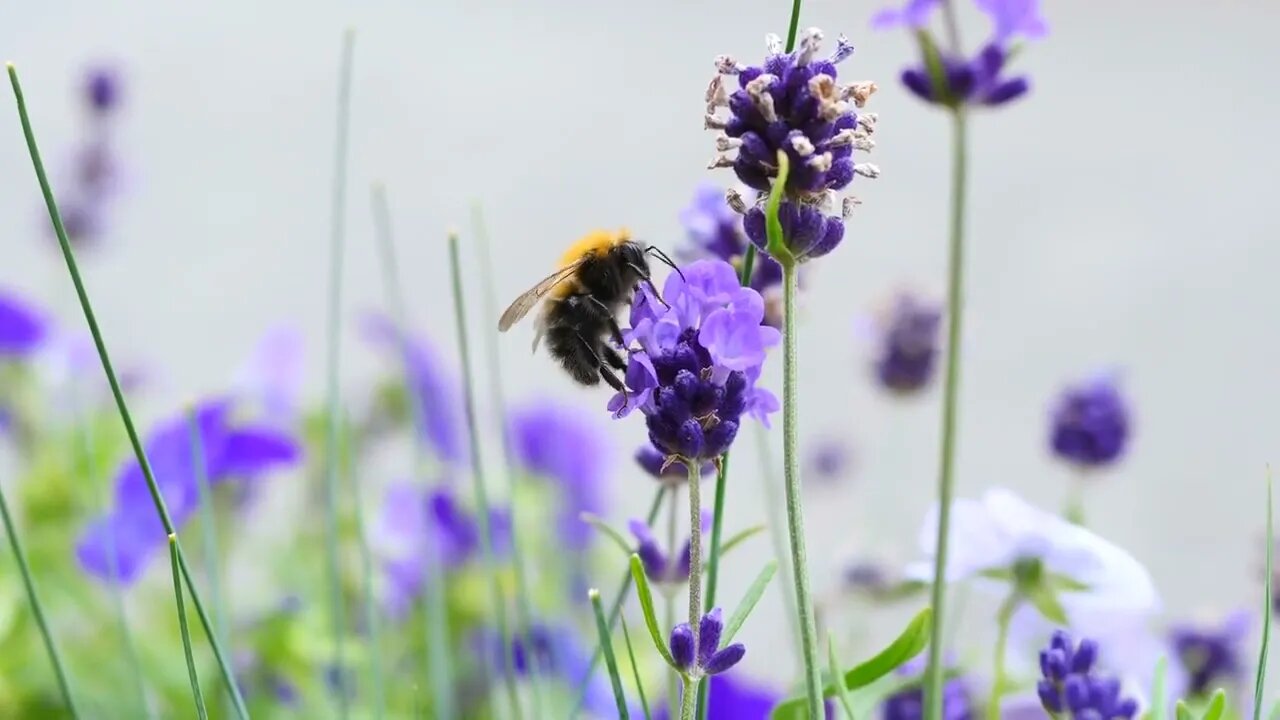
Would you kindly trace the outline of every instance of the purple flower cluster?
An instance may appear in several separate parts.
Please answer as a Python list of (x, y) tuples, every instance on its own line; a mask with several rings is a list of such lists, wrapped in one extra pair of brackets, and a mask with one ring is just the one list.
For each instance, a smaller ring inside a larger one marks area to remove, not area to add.
[[(646, 443), (635, 452), (635, 459), (638, 465), (648, 474), (664, 483), (675, 485), (688, 480), (688, 472), (684, 465), (680, 462), (667, 463), (665, 455), (651, 444)], [(715, 464), (711, 461), (707, 461), (702, 464), (699, 475), (706, 477), (715, 471)]]
[[(456, 569), (476, 557), (480, 547), (479, 521), (462, 506), (447, 485), (431, 490), (409, 483), (397, 483), (387, 488), (376, 536), (383, 555), (383, 569), (388, 583), (387, 610), (393, 617), (402, 617), (410, 608), (429, 580), (426, 576), (427, 558), (434, 552), (441, 567), (446, 570)], [(511, 519), (507, 510), (490, 509), (490, 528), (495, 554), (504, 557), (510, 548)]]
[(48, 335), (48, 322), (38, 310), (14, 294), (0, 289), (0, 359), (9, 358), (26, 358), (36, 351)]
[(1050, 444), (1055, 455), (1082, 468), (1096, 468), (1114, 463), (1124, 453), (1131, 431), (1130, 411), (1113, 378), (1106, 376), (1098, 376), (1068, 387), (1060, 395), (1051, 411)]
[(1174, 652), (1187, 674), (1187, 697), (1194, 697), (1203, 695), (1214, 690), (1214, 682), (1235, 685), (1241, 681), (1248, 663), (1246, 646), (1251, 628), (1251, 613), (1245, 609), (1230, 615), (1218, 626), (1207, 626), (1184, 624), (1173, 627), (1170, 631), (1170, 639)]
[(663, 291), (665, 305), (647, 290), (637, 293), (625, 338), (628, 346), (640, 345), (630, 353), (626, 377), (627, 393), (617, 393), (608, 405), (618, 418), (637, 408), (644, 414), (651, 444), (664, 455), (664, 465), (681, 461), (688, 467), (696, 467), (723, 454), (735, 438), (744, 412), (763, 420), (779, 407), (777, 399), (765, 389), (756, 386), (768, 349), (780, 341), (779, 331), (761, 324), (765, 304), (757, 291), (741, 287), (731, 265), (719, 260), (697, 261), (668, 276)]
[(559, 524), (561, 540), (574, 550), (586, 549), (594, 535), (591, 528), (580, 519), (583, 512), (600, 513), (604, 507), (603, 491), (606, 486), (610, 471), (608, 443), (602, 428), (571, 407), (544, 401), (531, 404), (513, 411), (509, 422), (509, 439), (512, 458), (517, 467), (527, 473), (555, 481), (561, 489), (561, 516)]
[(1007, 78), (1003, 74), (1011, 53), (1011, 41), (1019, 37), (1034, 39), (1047, 35), (1047, 25), (1039, 13), (1039, 0), (977, 0), (978, 8), (992, 19), (993, 35), (973, 58), (958, 56), (954, 47), (944, 52), (939, 50), (925, 29), (941, 3), (937, 0), (909, 0), (903, 7), (883, 9), (872, 18), (872, 26), (877, 29), (906, 27), (920, 34), (937, 54), (939, 79), (932, 78), (927, 57), (918, 65), (904, 69), (901, 77), (903, 84), (914, 94), (927, 102), (955, 108), (968, 105), (1000, 106), (1020, 97), (1029, 90), (1030, 82), (1025, 76)]
[[(881, 713), (882, 720), (919, 720), (924, 717), (924, 691), (922, 686), (917, 684), (902, 690), (886, 698), (882, 706)], [(975, 715), (967, 681), (961, 677), (955, 677), (946, 681), (943, 687), (943, 699), (942, 716), (943, 720), (968, 720)], [(899, 675), (910, 677), (923, 675), (925, 665), (923, 660), (916, 660), (906, 664), (897, 671)]]
[(693, 631), (688, 623), (681, 623), (674, 628), (669, 639), (669, 648), (677, 669), (682, 672), (699, 676), (715, 675), (727, 671), (739, 662), (745, 654), (745, 645), (736, 642), (720, 649), (721, 636), (723, 629), (722, 611), (716, 607), (701, 617), (696, 643)]
[[(640, 519), (631, 519), (628, 525), (630, 531), (637, 541), (636, 553), (640, 557), (647, 577), (654, 583), (671, 586), (682, 585), (688, 582), (690, 573), (691, 540), (687, 538), (678, 556), (669, 556), (658, 543), (650, 526)], [(703, 534), (710, 532), (712, 521), (712, 512), (703, 510), (701, 517), (701, 526)]]
[(882, 325), (878, 351), (874, 364), (875, 377), (883, 387), (897, 394), (912, 394), (926, 387), (934, 375), (939, 351), (942, 311), (940, 307), (907, 294), (898, 295)]
[(68, 239), (81, 244), (97, 239), (103, 228), (107, 202), (118, 183), (118, 163), (113, 146), (113, 121), (122, 104), (122, 81), (116, 69), (103, 66), (89, 68), (83, 79), (82, 98), (87, 129), (81, 144), (72, 157), (72, 170), (67, 194), (59, 199), (59, 207)]
[[(83, 569), (96, 578), (128, 584), (138, 579), (152, 555), (166, 546), (166, 534), (152, 500), (140, 464), (132, 458), (123, 464), (115, 480), (114, 506), (107, 516), (94, 520), (82, 534), (76, 552)], [(211, 486), (233, 479), (252, 481), (267, 472), (296, 464), (303, 452), (296, 439), (273, 428), (234, 421), (232, 403), (224, 397), (199, 403), (193, 410), (204, 463), (203, 471)], [(198, 478), (193, 447), (191, 421), (186, 412), (160, 423), (145, 440), (145, 451), (174, 526), (179, 527), (197, 511), (199, 499)], [(115, 557), (108, 551), (114, 547)]]
[(1082, 639), (1077, 646), (1066, 632), (1058, 631), (1052, 635), (1049, 647), (1039, 653), (1042, 677), (1037, 686), (1037, 691), (1044, 709), (1056, 718), (1067, 712), (1075, 720), (1132, 720), (1138, 711), (1135, 699), (1121, 697), (1120, 681), (1116, 677), (1103, 676), (1095, 672), (1099, 651), (1098, 646), (1093, 640)]
[[(874, 83), (838, 84), (836, 65), (851, 55), (854, 48), (841, 36), (834, 54), (824, 60), (817, 57), (823, 35), (816, 27), (805, 31), (796, 52), (783, 53), (780, 39), (772, 34), (766, 39), (768, 55), (760, 66), (746, 66), (725, 55), (716, 59), (717, 72), (708, 89), (706, 127), (722, 131), (716, 142), (720, 153), (710, 167), (731, 167), (740, 180), (759, 194), (751, 208), (740, 197), (732, 200), (745, 214), (743, 226), (747, 237), (761, 250), (768, 249), (763, 202), (779, 172), (778, 152), (786, 154), (790, 166), (779, 216), (787, 246), (796, 260), (802, 261), (830, 253), (844, 238), (844, 221), (858, 201), (846, 197), (839, 215), (830, 215), (836, 192), (849, 186), (856, 174), (875, 178), (880, 172), (874, 165), (854, 163), (853, 150), (871, 150), (876, 118), (873, 114), (860, 115), (853, 109), (863, 107), (876, 88)], [(725, 77), (737, 76), (738, 89), (731, 92), (726, 86)], [(727, 120), (714, 114), (723, 106), (730, 110)], [(726, 154), (736, 149), (735, 158)]]

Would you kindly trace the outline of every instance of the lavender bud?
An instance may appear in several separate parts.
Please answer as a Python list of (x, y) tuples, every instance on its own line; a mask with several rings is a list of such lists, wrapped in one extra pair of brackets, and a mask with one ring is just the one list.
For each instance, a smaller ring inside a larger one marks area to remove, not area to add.
[(672, 656), (677, 668), (683, 671), (687, 671), (693, 666), (695, 659), (695, 651), (693, 633), (688, 623), (681, 623), (674, 628), (670, 636), (669, 647)]

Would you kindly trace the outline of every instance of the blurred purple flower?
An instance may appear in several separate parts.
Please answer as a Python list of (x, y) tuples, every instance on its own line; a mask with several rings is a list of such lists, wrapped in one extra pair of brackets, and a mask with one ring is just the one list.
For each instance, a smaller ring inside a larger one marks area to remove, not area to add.
[[(884, 700), (881, 710), (882, 720), (919, 720), (924, 717), (924, 706), (923, 689), (922, 685), (915, 685), (891, 695)], [(975, 715), (968, 681), (961, 675), (946, 681), (943, 687), (943, 699), (942, 716), (943, 720), (968, 720)], [(898, 676), (907, 678), (922, 676), (925, 669), (924, 659), (916, 659), (900, 667), (896, 672)]]
[[(115, 480), (114, 505), (110, 513), (91, 522), (81, 536), (76, 551), (80, 564), (89, 575), (109, 583), (112, 579), (112, 561), (107, 551), (113, 541), (116, 550), (115, 565), (119, 583), (129, 584), (138, 579), (152, 555), (167, 545), (167, 539), (137, 459), (130, 459), (122, 465)], [(301, 458), (302, 449), (295, 439), (272, 428), (233, 422), (231, 401), (219, 398), (202, 402), (193, 409), (203, 450), (204, 470), (211, 485), (231, 479), (253, 481), (267, 472), (292, 465)], [(157, 425), (145, 440), (145, 451), (174, 526), (180, 528), (197, 509), (199, 499), (189, 416), (184, 412)]]
[(847, 444), (835, 438), (823, 438), (812, 442), (809, 448), (807, 463), (807, 477), (817, 481), (830, 482), (842, 479), (847, 475), (852, 463), (853, 453)]
[(422, 414), (424, 437), (434, 448), (439, 459), (454, 465), (466, 465), (466, 434), (462, 421), (459, 385), (432, 345), (425, 339), (407, 335), (402, 346), (401, 336), (393, 322), (380, 314), (371, 314), (364, 317), (363, 328), (366, 339), (398, 361), (396, 368), (407, 370), (410, 401), (417, 402)]
[(900, 27), (904, 27), (915, 30), (921, 29), (927, 26), (933, 13), (940, 5), (943, 0), (908, 0), (902, 8), (892, 7), (883, 9), (874, 14), (871, 21), (871, 27), (876, 30), (885, 30)]
[(1201, 696), (1213, 691), (1219, 685), (1239, 687), (1250, 664), (1248, 643), (1252, 625), (1252, 612), (1247, 610), (1240, 610), (1230, 614), (1217, 625), (1182, 623), (1170, 627), (1169, 636), (1174, 652), (1188, 676), (1187, 696)]
[(261, 409), (265, 418), (282, 426), (287, 426), (296, 420), (300, 411), (305, 357), (303, 336), (299, 329), (291, 325), (279, 325), (265, 333), (236, 374), (235, 386), (247, 401), (254, 403)]
[(1118, 678), (1102, 675), (1094, 670), (1100, 652), (1098, 644), (1088, 639), (1082, 639), (1076, 645), (1069, 634), (1060, 631), (1054, 634), (1048, 647), (1040, 653), (1041, 679), (1036, 688), (1045, 711), (1056, 717), (1068, 712), (1072, 718), (1095, 718), (1099, 720), (1130, 720), (1137, 714), (1138, 704), (1136, 700), (1121, 696), (1121, 684)]
[(604, 496), (611, 469), (609, 443), (603, 427), (590, 420), (589, 416), (572, 407), (544, 400), (525, 405), (511, 412), (509, 423), (509, 439), (513, 461), (518, 468), (528, 474), (549, 479), (558, 484), (561, 492), (559, 531), (561, 539), (572, 549), (585, 549), (594, 536), (593, 529), (579, 518), (583, 512), (599, 514), (604, 510)]
[[(694, 260), (710, 257), (723, 260), (734, 266), (736, 272), (740, 273), (744, 256), (749, 246), (743, 227), (743, 217), (729, 205), (725, 192), (714, 184), (704, 183), (698, 187), (690, 205), (681, 212), (680, 219), (693, 246), (693, 250), (680, 253), (685, 259)], [(780, 291), (783, 279), (782, 266), (766, 254), (758, 253), (755, 259), (749, 286), (766, 298), (765, 324), (781, 328), (781, 316), (770, 312), (771, 306), (769, 300)], [(780, 303), (774, 302), (774, 306), (780, 307)]]
[[(650, 443), (645, 443), (635, 452), (635, 459), (637, 463), (647, 474), (665, 483), (678, 484), (688, 480), (688, 470), (682, 462), (677, 461), (663, 467), (666, 459), (663, 453), (657, 449)], [(705, 477), (715, 472), (716, 468), (714, 462), (708, 461), (702, 464), (700, 476)]]
[[(857, 174), (876, 178), (880, 170), (869, 164), (854, 164), (853, 150), (870, 150), (875, 115), (858, 116), (853, 107), (861, 108), (876, 88), (873, 82), (838, 85), (836, 65), (851, 55), (853, 48), (842, 35), (833, 54), (824, 60), (816, 58), (824, 35), (815, 27), (802, 34), (797, 51), (783, 54), (781, 40), (773, 34), (767, 38), (767, 56), (759, 66), (746, 66), (725, 55), (716, 59), (717, 73), (707, 91), (706, 127), (724, 132), (715, 142), (721, 154), (712, 161), (711, 167), (732, 167), (739, 180), (759, 193), (753, 208), (739, 199), (745, 211), (743, 227), (748, 238), (761, 250), (767, 250), (763, 207), (759, 204), (777, 177), (779, 151), (790, 159), (784, 201), (779, 211), (785, 242), (797, 260), (806, 260), (830, 253), (844, 237), (844, 219), (857, 201), (847, 197), (838, 216), (828, 216), (825, 209), (835, 205), (835, 193), (846, 188)], [(738, 90), (729, 92), (725, 78), (737, 75)], [(730, 112), (727, 119), (714, 115), (723, 106)]]
[(1039, 39), (1048, 35), (1048, 26), (1040, 12), (1040, 0), (976, 0), (977, 7), (990, 17), (993, 23), (993, 42), (1005, 43), (1017, 36), (1027, 39)]
[(701, 464), (722, 454), (735, 438), (744, 411), (763, 421), (779, 406), (774, 395), (756, 385), (768, 349), (780, 342), (780, 333), (773, 328), (761, 325), (764, 309), (759, 293), (740, 286), (731, 266), (723, 261), (701, 260), (684, 267), (681, 274), (668, 274), (663, 293), (666, 305), (659, 303), (646, 289), (637, 294), (631, 312), (630, 329), (624, 334), (629, 347), (638, 344), (645, 352), (631, 352), (626, 377), (629, 393), (615, 395), (608, 407), (619, 418), (638, 408), (645, 415), (651, 443), (668, 458)]
[(1120, 458), (1126, 448), (1131, 432), (1130, 409), (1124, 397), (1120, 394), (1116, 380), (1110, 374), (1100, 374), (1064, 389), (1051, 409), (1050, 444), (1053, 451), (1060, 458), (1084, 468), (1096, 468), (1112, 464)]
[(93, 114), (107, 114), (119, 108), (122, 96), (122, 81), (118, 71), (105, 65), (96, 65), (87, 70), (84, 80), (84, 98), (86, 106)]
[[(411, 483), (396, 483), (387, 487), (380, 517), (374, 528), (375, 542), (379, 547), (388, 586), (386, 602), (388, 614), (398, 618), (406, 614), (429, 580), (425, 574), (431, 553), (437, 553), (436, 558), (444, 570), (457, 569), (478, 555), (480, 548), (480, 525), (472, 512), (461, 506), (452, 488), (446, 485), (431, 490)], [(504, 557), (510, 550), (510, 513), (504, 510), (491, 508), (489, 517), (495, 555)]]
[(0, 358), (12, 357), (21, 358), (27, 357), (37, 350), (48, 334), (49, 323), (40, 311), (20, 298), (15, 294), (0, 288)]
[(915, 393), (928, 385), (935, 372), (939, 350), (942, 307), (904, 292), (896, 297), (891, 308), (879, 322), (878, 349), (874, 365), (875, 376), (881, 385), (892, 392), (905, 395)]
[[(628, 528), (637, 541), (636, 552), (641, 560), (647, 577), (655, 583), (662, 585), (678, 586), (688, 582), (690, 573), (691, 540), (686, 538), (680, 553), (674, 556), (667, 555), (674, 548), (663, 549), (658, 543), (650, 526), (642, 520), (636, 518), (629, 521)], [(701, 515), (701, 527), (704, 534), (710, 532), (714, 514), (709, 510), (704, 510)]]

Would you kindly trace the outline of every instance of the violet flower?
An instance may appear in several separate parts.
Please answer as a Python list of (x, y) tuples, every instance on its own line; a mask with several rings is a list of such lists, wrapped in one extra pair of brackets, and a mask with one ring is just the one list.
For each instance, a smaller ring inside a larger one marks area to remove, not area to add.
[[(116, 69), (104, 66), (96, 66), (88, 69), (83, 80), (83, 100), (87, 125), (86, 134), (71, 160), (72, 171), (64, 193), (59, 202), (64, 228), (70, 241), (77, 244), (84, 244), (97, 239), (105, 225), (108, 197), (117, 188), (118, 162), (113, 146), (111, 120), (122, 104), (122, 81)], [(46, 224), (46, 231), (52, 236), (53, 228)]]
[(694, 635), (688, 623), (681, 623), (674, 628), (669, 639), (669, 649), (677, 669), (682, 673), (699, 677), (719, 674), (730, 669), (740, 661), (745, 654), (745, 646), (741, 643), (733, 643), (721, 649), (720, 642), (723, 629), (722, 610), (717, 607), (702, 616), (695, 646)]
[[(922, 685), (917, 684), (890, 695), (884, 701), (881, 708), (881, 719), (886, 720), (921, 720), (924, 716), (924, 690)], [(968, 681), (962, 675), (947, 680), (943, 686), (942, 720), (969, 720), (976, 715), (974, 710)], [(903, 677), (922, 676), (925, 669), (925, 662), (921, 659), (916, 659), (897, 669), (896, 674)]]
[[(670, 557), (658, 543), (650, 526), (641, 519), (631, 519), (628, 524), (628, 528), (637, 541), (636, 554), (640, 557), (647, 577), (653, 582), (665, 588), (674, 588), (688, 583), (690, 574), (691, 540), (686, 538), (680, 553)], [(713, 516), (709, 509), (701, 512), (701, 527), (704, 535), (710, 532)]]
[(1204, 695), (1214, 690), (1217, 685), (1239, 686), (1246, 670), (1252, 662), (1247, 645), (1252, 627), (1252, 613), (1247, 610), (1240, 610), (1230, 614), (1218, 625), (1203, 625), (1184, 623), (1173, 626), (1168, 634), (1176, 657), (1187, 674), (1186, 694), (1191, 697)]
[(1120, 393), (1115, 379), (1108, 375), (1099, 375), (1065, 388), (1051, 410), (1049, 441), (1053, 452), (1060, 458), (1085, 469), (1103, 467), (1118, 461), (1126, 448), (1131, 432), (1131, 413), (1127, 402)]
[(1120, 679), (1099, 674), (1095, 669), (1100, 650), (1098, 644), (1088, 639), (1081, 639), (1077, 645), (1067, 633), (1059, 631), (1052, 638), (1048, 647), (1040, 653), (1041, 678), (1037, 686), (1037, 691), (1045, 710), (1054, 718), (1069, 717), (1075, 720), (1133, 720), (1139, 706), (1134, 699), (1122, 697)]
[(553, 480), (559, 487), (561, 495), (559, 527), (560, 539), (571, 549), (579, 550), (587, 548), (594, 535), (591, 527), (580, 519), (583, 512), (598, 514), (604, 510), (604, 492), (611, 473), (609, 444), (603, 428), (572, 407), (542, 400), (519, 408), (511, 412), (508, 425), (511, 456), (516, 467), (529, 474)]
[[(1005, 489), (992, 488), (979, 500), (959, 498), (952, 504), (948, 559), (944, 574), (947, 583), (973, 579), (975, 587), (1000, 588), (1007, 595), (1007, 583), (1024, 581), (1030, 571), (1057, 595), (1068, 616), (1104, 608), (1113, 613), (1143, 613), (1155, 611), (1161, 605), (1151, 575), (1132, 555), (1092, 532), (1032, 506)], [(936, 507), (931, 510), (920, 532), (919, 543), (924, 559), (906, 567), (906, 577), (931, 583), (938, 515)]]
[[(685, 466), (679, 461), (667, 464), (665, 455), (650, 443), (645, 443), (636, 452), (634, 457), (638, 465), (648, 474), (654, 478), (671, 485), (677, 485), (688, 480), (688, 472)], [(700, 476), (705, 477), (715, 472), (716, 468), (714, 462), (708, 461), (702, 464), (700, 471)]]
[(13, 293), (0, 289), (0, 359), (10, 358), (25, 359), (37, 350), (48, 335), (49, 322), (42, 313)]
[(92, 113), (103, 114), (115, 111), (121, 103), (122, 91), (122, 81), (117, 71), (107, 66), (97, 66), (89, 69), (84, 78), (84, 99), (87, 107)]
[[(851, 197), (845, 198), (837, 215), (830, 215), (836, 204), (836, 192), (845, 189), (857, 174), (874, 179), (880, 172), (873, 164), (854, 164), (853, 150), (870, 151), (876, 119), (874, 114), (859, 115), (853, 108), (862, 108), (877, 86), (870, 82), (838, 85), (836, 65), (852, 54), (854, 48), (841, 36), (834, 53), (824, 60), (817, 57), (824, 34), (814, 27), (803, 33), (797, 51), (783, 54), (781, 40), (774, 34), (766, 38), (768, 54), (760, 66), (746, 66), (725, 55), (716, 58), (717, 73), (707, 91), (706, 128), (723, 131), (716, 141), (719, 154), (709, 167), (732, 167), (738, 178), (758, 193), (754, 200), (731, 196), (731, 204), (744, 214), (744, 233), (761, 250), (768, 250), (763, 203), (778, 174), (778, 152), (786, 153), (790, 166), (779, 216), (787, 246), (798, 262), (829, 254), (844, 239), (844, 222), (859, 201)], [(738, 90), (730, 92), (725, 78), (737, 75)], [(722, 106), (730, 111), (727, 119), (715, 115)], [(736, 149), (734, 158), (726, 154)]]
[(806, 477), (817, 481), (832, 482), (842, 479), (847, 475), (853, 461), (853, 453), (847, 444), (835, 438), (822, 438), (812, 443), (808, 452)]
[[(396, 483), (387, 487), (381, 513), (374, 527), (374, 542), (378, 546), (388, 587), (386, 601), (388, 614), (397, 618), (405, 616), (425, 588), (427, 561), (434, 552), (442, 570), (456, 570), (479, 556), (480, 548), (480, 530), (478, 521), (472, 512), (462, 507), (451, 488), (447, 485), (431, 490), (411, 483)], [(490, 526), (495, 556), (502, 557), (510, 551), (511, 515), (505, 510), (490, 508)]]
[[(131, 458), (122, 465), (115, 479), (114, 504), (109, 514), (92, 521), (81, 535), (75, 552), (84, 571), (96, 578), (111, 583), (113, 564), (107, 549), (114, 543), (116, 581), (128, 585), (139, 578), (152, 556), (167, 546), (167, 538), (137, 459)], [(223, 397), (199, 403), (193, 410), (203, 451), (204, 471), (212, 486), (235, 478), (251, 483), (266, 473), (296, 464), (303, 451), (295, 438), (269, 427), (233, 421), (231, 402)], [(179, 528), (197, 511), (199, 496), (188, 412), (184, 412), (157, 425), (145, 440), (145, 451), (174, 526)]]
[(765, 307), (758, 292), (740, 286), (731, 266), (723, 261), (704, 260), (693, 263), (667, 277), (663, 293), (666, 305), (661, 303), (646, 289), (636, 295), (630, 318), (631, 328), (624, 334), (629, 347), (638, 344), (643, 351), (631, 351), (626, 375), (627, 393), (617, 393), (608, 405), (618, 418), (637, 408), (645, 415), (650, 441), (665, 456), (664, 465), (681, 460), (686, 466), (699, 466), (724, 454), (736, 436), (744, 412), (763, 421), (780, 406), (772, 394), (756, 385), (768, 349), (780, 341), (779, 331), (761, 324)]
[[(915, 31), (920, 39), (924, 58), (920, 64), (903, 70), (901, 80), (913, 94), (929, 103), (955, 108), (970, 105), (1000, 106), (1024, 95), (1030, 89), (1030, 81), (1024, 76), (1009, 78), (1003, 75), (1016, 38), (1037, 39), (1047, 35), (1048, 27), (1040, 14), (1038, 0), (977, 0), (978, 8), (990, 17), (993, 27), (991, 36), (975, 56), (969, 59), (954, 54), (956, 49), (940, 50), (927, 29), (934, 13), (942, 4), (937, 0), (909, 0), (904, 7), (884, 9), (873, 16), (872, 27), (882, 29), (903, 26)], [(938, 78), (934, 79), (929, 66), (929, 55), (936, 57)]]
[(416, 402), (422, 413), (424, 439), (433, 447), (439, 459), (453, 465), (466, 465), (466, 433), (462, 420), (460, 386), (433, 346), (424, 338), (407, 335), (402, 345), (401, 336), (394, 323), (382, 315), (372, 314), (364, 318), (363, 327), (365, 339), (395, 360), (398, 374), (407, 372), (410, 402)]
[(928, 386), (936, 371), (941, 335), (942, 307), (905, 293), (897, 296), (891, 308), (879, 322), (878, 348), (874, 362), (874, 374), (880, 385), (891, 392), (902, 395), (914, 394)]

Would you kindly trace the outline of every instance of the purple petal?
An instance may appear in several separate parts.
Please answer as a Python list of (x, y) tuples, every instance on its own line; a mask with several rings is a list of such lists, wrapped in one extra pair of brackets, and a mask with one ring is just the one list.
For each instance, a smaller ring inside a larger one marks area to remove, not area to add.
[(24, 302), (13, 294), (0, 290), (0, 357), (8, 356), (25, 357), (38, 348), (42, 340), (47, 336), (48, 323), (37, 310)]
[(693, 666), (695, 654), (693, 632), (687, 623), (683, 623), (676, 626), (672, 631), (669, 642), (669, 649), (677, 667), (683, 670), (687, 670)]
[(740, 661), (745, 654), (745, 646), (741, 643), (734, 643), (715, 653), (704, 667), (705, 672), (710, 675), (722, 673), (730, 669)]

